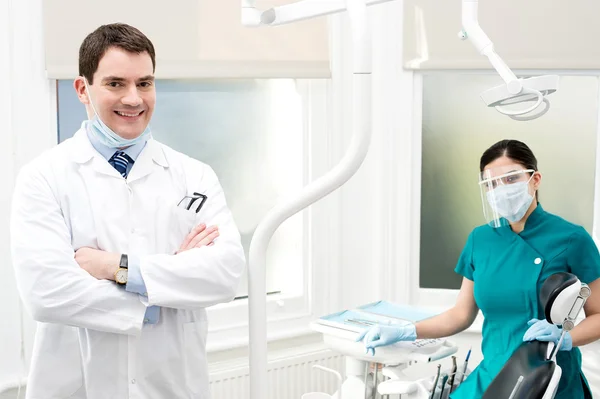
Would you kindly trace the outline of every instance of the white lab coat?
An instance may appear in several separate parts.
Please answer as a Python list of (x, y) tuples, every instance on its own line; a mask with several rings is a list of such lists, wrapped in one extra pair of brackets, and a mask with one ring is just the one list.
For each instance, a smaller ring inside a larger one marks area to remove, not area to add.
[[(239, 235), (216, 175), (211, 168), (150, 138), (126, 180), (92, 147), (84, 130), (79, 130), (75, 136), (45, 153), (23, 168), (17, 180), (12, 208), (11, 232), (12, 258), (21, 297), (33, 317), (38, 322), (26, 398), (38, 399), (63, 398), (111, 399), (128, 398), (160, 399), (171, 398), (209, 398), (209, 391), (206, 355), (207, 321), (205, 307), (232, 300), (245, 266), (244, 254)], [(111, 281), (97, 280), (79, 267), (74, 258), (74, 251), (82, 247), (90, 247), (106, 251), (140, 255), (140, 269), (147, 288), (147, 298), (127, 291)], [(199, 222), (218, 226), (220, 234), (213, 246), (197, 248), (173, 256), (188, 232)], [(199, 214), (175, 206), (186, 195), (194, 192), (205, 193), (208, 198)], [(161, 305), (159, 324), (143, 324), (146, 306)]]

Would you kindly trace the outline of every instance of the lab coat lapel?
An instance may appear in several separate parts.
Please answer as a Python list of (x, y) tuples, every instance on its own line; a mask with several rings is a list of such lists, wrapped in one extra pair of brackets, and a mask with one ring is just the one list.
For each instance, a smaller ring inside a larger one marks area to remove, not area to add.
[(163, 150), (159, 144), (153, 139), (149, 139), (133, 166), (128, 176), (127, 180), (131, 183), (137, 180), (139, 180), (155, 171), (168, 167), (168, 163)]
[(82, 166), (82, 170), (86, 170), (91, 168), (94, 172), (109, 176), (116, 178), (122, 178), (113, 166), (109, 164), (103, 156), (97, 152), (90, 142), (84, 129), (83, 128), (77, 131), (73, 137), (74, 143), (74, 149), (71, 154), (74, 161)]
[(84, 130), (80, 129), (73, 138), (73, 149), (70, 153), (81, 177), (81, 183), (72, 183), (76, 189), (72, 192), (80, 203), (89, 203), (94, 223), (98, 249), (110, 251), (124, 251), (128, 248), (123, 248), (122, 243), (127, 243), (127, 232), (125, 228), (129, 219), (129, 191), (121, 175), (108, 163), (106, 159), (93, 148)]

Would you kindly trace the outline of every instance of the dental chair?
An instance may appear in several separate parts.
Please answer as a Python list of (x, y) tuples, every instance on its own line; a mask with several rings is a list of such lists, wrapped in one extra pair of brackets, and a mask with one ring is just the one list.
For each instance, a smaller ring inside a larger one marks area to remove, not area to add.
[(591, 292), (587, 285), (579, 281), (577, 277), (569, 273), (558, 273), (550, 276), (544, 283), (540, 293), (540, 302), (544, 307), (546, 320), (550, 323), (562, 326), (563, 331), (560, 340), (556, 346), (552, 343), (536, 341), (523, 343), (512, 355), (484, 393), (483, 399), (551, 399), (555, 397), (562, 371), (556, 362), (556, 355), (562, 343), (565, 333), (571, 330), (575, 325), (575, 321)]

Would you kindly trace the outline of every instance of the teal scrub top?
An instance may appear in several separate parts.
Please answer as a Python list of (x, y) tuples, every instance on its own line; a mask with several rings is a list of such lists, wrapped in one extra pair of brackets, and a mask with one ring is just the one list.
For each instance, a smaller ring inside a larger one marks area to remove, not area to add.
[[(538, 293), (544, 281), (551, 275), (558, 272), (568, 272), (574, 274), (583, 282), (588, 284), (600, 277), (600, 254), (593, 240), (584, 228), (545, 211), (539, 203), (527, 220), (523, 232), (516, 234), (507, 226), (496, 229), (486, 225), (474, 229), (469, 236), (455, 270), (459, 274), (474, 282), (474, 299), (484, 316), (482, 348), (483, 360), (454, 392), (450, 395), (450, 399), (472, 399), (481, 398), (486, 389), (511, 355), (523, 343), (522, 338), (528, 327), (527, 323), (531, 318), (544, 319), (544, 311), (538, 299)], [(581, 352), (577, 347), (569, 351), (559, 351), (557, 361), (563, 372), (555, 399), (577, 399), (586, 397), (584, 393), (589, 387), (581, 369)]]

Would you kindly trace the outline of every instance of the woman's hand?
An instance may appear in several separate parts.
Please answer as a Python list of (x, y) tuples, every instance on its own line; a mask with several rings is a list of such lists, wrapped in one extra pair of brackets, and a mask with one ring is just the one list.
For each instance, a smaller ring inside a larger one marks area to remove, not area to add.
[(377, 347), (389, 345), (402, 341), (413, 341), (417, 339), (416, 329), (414, 324), (408, 324), (404, 325), (377, 325), (363, 331), (356, 340), (356, 342), (363, 340), (368, 354), (370, 350), (373, 356)]
[[(531, 319), (528, 323), (529, 327), (523, 337), (523, 341), (531, 341), (536, 340), (541, 341), (552, 342), (557, 345), (563, 331), (555, 325), (550, 323), (546, 320)], [(564, 338), (559, 349), (561, 351), (570, 351), (572, 348), (572, 339), (569, 332), (565, 332)]]

